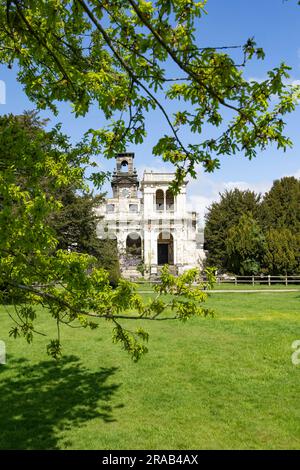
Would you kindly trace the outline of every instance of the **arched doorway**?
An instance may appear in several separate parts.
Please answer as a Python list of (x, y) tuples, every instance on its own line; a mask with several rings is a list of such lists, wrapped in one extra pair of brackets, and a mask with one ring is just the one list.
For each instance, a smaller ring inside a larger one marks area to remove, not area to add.
[(157, 262), (159, 266), (166, 264), (170, 265), (174, 265), (174, 244), (173, 235), (169, 232), (162, 232), (158, 235), (157, 244)]
[(132, 257), (137, 258), (141, 258), (142, 252), (142, 246), (141, 239), (140, 235), (136, 232), (129, 233), (126, 239), (126, 254)]

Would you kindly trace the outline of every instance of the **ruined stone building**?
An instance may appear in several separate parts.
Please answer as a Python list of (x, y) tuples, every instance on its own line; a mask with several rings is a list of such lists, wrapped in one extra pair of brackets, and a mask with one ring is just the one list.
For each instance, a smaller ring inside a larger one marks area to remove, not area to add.
[(134, 159), (134, 153), (123, 153), (116, 156), (116, 168), (111, 179), (112, 197), (107, 199), (104, 204), (96, 208), (96, 213), (102, 217), (98, 227), (98, 236), (102, 238), (107, 237), (116, 239), (120, 256), (121, 269), (124, 276), (133, 278), (138, 276), (155, 277), (164, 264), (168, 264), (173, 272), (179, 274), (192, 267), (199, 267), (204, 257), (203, 241), (197, 227), (197, 213), (187, 211), (186, 202), (186, 184), (183, 185), (179, 194), (174, 197), (169, 188), (170, 183), (174, 178), (174, 173), (161, 173), (145, 171), (140, 182), (133, 163)]

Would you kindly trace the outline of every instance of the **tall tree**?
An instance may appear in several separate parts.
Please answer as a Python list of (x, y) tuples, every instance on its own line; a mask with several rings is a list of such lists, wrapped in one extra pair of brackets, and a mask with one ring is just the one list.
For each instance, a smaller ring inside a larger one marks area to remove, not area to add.
[(261, 196), (249, 190), (244, 191), (237, 189), (227, 190), (222, 194), (220, 194), (220, 201), (212, 203), (207, 212), (205, 218), (205, 230), (204, 234), (205, 242), (205, 248), (207, 251), (207, 258), (206, 263), (210, 266), (214, 266), (219, 269), (226, 271), (231, 269), (226, 243), (229, 235), (230, 228), (239, 223), (240, 218), (245, 214), (252, 214), (255, 220), (259, 218)]
[[(220, 202), (211, 204), (206, 216), (205, 239), (205, 246), (208, 251), (206, 264), (215, 266), (226, 271), (231, 271), (237, 274), (254, 274), (261, 271), (271, 274), (293, 274), (298, 272), (299, 268), (300, 189), (300, 181), (293, 177), (285, 177), (280, 180), (275, 181), (271, 189), (263, 198), (250, 191), (226, 191), (221, 196)], [(262, 244), (262, 234), (265, 240)]]
[(294, 233), (287, 227), (273, 228), (271, 227), (266, 233), (266, 248), (263, 261), (265, 270), (268, 274), (279, 275), (285, 275), (283, 274), (292, 275), (300, 273), (300, 233)]
[(259, 225), (251, 214), (244, 214), (240, 217), (239, 222), (228, 229), (228, 236), (226, 240), (226, 249), (228, 260), (228, 267), (230, 271), (238, 275), (254, 275), (260, 273), (262, 268), (262, 262), (265, 250), (265, 238)]
[(265, 194), (262, 204), (262, 224), (265, 229), (274, 228), (288, 228), (292, 233), (296, 234), (300, 232), (300, 180), (292, 176), (290, 177), (284, 177), (279, 180), (275, 180), (269, 192)]

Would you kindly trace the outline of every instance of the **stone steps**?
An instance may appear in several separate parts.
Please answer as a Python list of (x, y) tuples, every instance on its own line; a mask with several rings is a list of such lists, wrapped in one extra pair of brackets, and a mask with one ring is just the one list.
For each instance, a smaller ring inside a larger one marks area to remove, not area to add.
[(141, 273), (135, 268), (133, 267), (129, 267), (131, 268), (122, 269), (121, 271), (122, 277), (123, 277), (127, 279), (135, 279), (141, 277)]

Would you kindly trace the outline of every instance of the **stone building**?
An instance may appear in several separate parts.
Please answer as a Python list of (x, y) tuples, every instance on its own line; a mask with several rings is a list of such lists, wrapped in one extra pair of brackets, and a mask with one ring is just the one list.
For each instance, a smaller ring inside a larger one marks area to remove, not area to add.
[(168, 186), (174, 178), (174, 173), (161, 173), (145, 171), (141, 182), (133, 165), (134, 153), (123, 153), (116, 156), (116, 167), (111, 180), (113, 194), (111, 198), (106, 199), (105, 204), (96, 208), (96, 213), (103, 217), (98, 225), (98, 235), (101, 239), (107, 237), (116, 239), (120, 256), (122, 274), (126, 277), (137, 277), (143, 273), (145, 277), (155, 277), (164, 264), (168, 264), (174, 273), (179, 274), (193, 267), (199, 267), (204, 257), (203, 241), (197, 227), (197, 213), (187, 211), (186, 204), (186, 183), (181, 189), (180, 193), (174, 197)]

